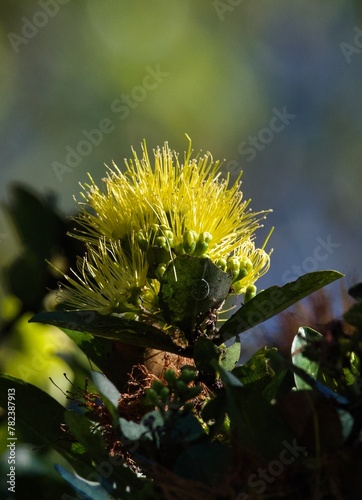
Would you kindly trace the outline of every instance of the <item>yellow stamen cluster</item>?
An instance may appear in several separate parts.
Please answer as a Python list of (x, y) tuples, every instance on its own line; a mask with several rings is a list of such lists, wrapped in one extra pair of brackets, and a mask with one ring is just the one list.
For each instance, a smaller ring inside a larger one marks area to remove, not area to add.
[(191, 146), (181, 164), (176, 153), (170, 150), (168, 144), (154, 150), (154, 161), (152, 166), (145, 143), (141, 146), (143, 154), (141, 160), (133, 150), (133, 158), (125, 162), (126, 168), (123, 174), (115, 164), (108, 172), (104, 182), (105, 188), (102, 192), (90, 177), (90, 183), (83, 186), (80, 214), (76, 218), (81, 227), (73, 236), (87, 242), (88, 254), (78, 262), (78, 273), (73, 273), (75, 278), (66, 277), (71, 286), (66, 286), (67, 303), (74, 309), (93, 309), (103, 313), (130, 311), (144, 306), (151, 312), (157, 309), (157, 295), (163, 274), (170, 261), (182, 254), (198, 257), (207, 256), (223, 270), (233, 275), (232, 292), (250, 294), (256, 280), (269, 269), (269, 255), (262, 249), (256, 249), (253, 240), (255, 231), (268, 211), (253, 213), (248, 207), (250, 200), (243, 200), (240, 177), (230, 186), (230, 177), (221, 180), (220, 163), (213, 161), (210, 153), (192, 159)]

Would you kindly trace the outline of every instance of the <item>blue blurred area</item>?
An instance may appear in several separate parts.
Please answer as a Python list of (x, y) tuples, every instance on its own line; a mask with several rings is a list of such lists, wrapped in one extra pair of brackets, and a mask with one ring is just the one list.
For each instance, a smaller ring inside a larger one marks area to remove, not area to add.
[[(11, 183), (20, 182), (31, 186), (40, 193), (55, 195), (62, 210), (68, 214), (76, 208), (71, 195), (79, 193), (79, 182), (86, 182), (88, 171), (96, 181), (105, 175), (104, 163), (122, 165), (123, 158), (131, 156), (130, 145), (137, 148), (144, 137), (151, 149), (167, 140), (181, 154), (187, 147), (185, 132), (191, 136), (195, 150), (210, 150), (215, 159), (225, 159), (222, 169), (233, 177), (243, 168), (243, 190), (254, 210), (274, 208), (258, 238), (260, 245), (273, 224), (276, 228), (269, 245), (274, 247), (271, 270), (262, 280), (261, 287), (284, 283), (289, 278), (318, 269), (334, 268), (350, 276), (359, 275), (362, 262), (359, 216), (361, 212), (362, 94), (362, 20), (359, 2), (335, 0), (321, 3), (311, 1), (227, 1), (202, 2), (153, 0), (149, 2), (48, 0), (38, 2), (2, 0), (0, 10), (0, 47), (1, 69), (0, 100), (1, 146), (0, 199), (9, 202)], [(2, 262), (8, 262), (13, 256), (16, 243), (6, 217), (0, 216), (0, 255)], [(320, 252), (321, 240), (331, 249)]]

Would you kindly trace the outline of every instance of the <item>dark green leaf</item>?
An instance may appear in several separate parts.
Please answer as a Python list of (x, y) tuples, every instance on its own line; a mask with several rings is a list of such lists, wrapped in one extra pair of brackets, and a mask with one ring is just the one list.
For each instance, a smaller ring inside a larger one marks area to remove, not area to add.
[(359, 328), (362, 329), (362, 301), (352, 305), (352, 306), (344, 315), (344, 319), (350, 324)]
[(69, 427), (72, 434), (87, 450), (91, 455), (93, 460), (100, 462), (108, 458), (108, 455), (104, 441), (102, 437), (98, 425), (98, 430), (96, 430), (97, 423), (91, 421), (83, 414), (68, 410), (64, 413), (66, 422)]
[(258, 294), (239, 309), (219, 330), (221, 337), (220, 342), (224, 342), (233, 337), (274, 316), (310, 294), (336, 280), (341, 278), (343, 275), (336, 271), (329, 270), (309, 273), (281, 287), (277, 286), (273, 286), (263, 291)]
[(222, 480), (231, 462), (231, 449), (221, 444), (212, 442), (198, 445), (192, 447), (183, 452), (178, 458), (175, 463), (173, 472), (186, 479), (195, 481), (199, 481), (209, 486), (214, 486), (219, 485), (219, 481)]
[(204, 431), (200, 423), (195, 416), (191, 413), (187, 413), (179, 418), (177, 418), (172, 427), (172, 433), (176, 438), (177, 440), (181, 439), (185, 442), (190, 442), (196, 440), (204, 434)]
[(361, 301), (362, 299), (362, 283), (359, 283), (349, 288), (348, 293), (350, 296), (359, 301)]
[(91, 460), (89, 454), (85, 452), (82, 447), (74, 447), (70, 440), (65, 436), (60, 424), (64, 423), (64, 407), (46, 393), (34, 386), (23, 381), (2, 373), (0, 376), (0, 404), (3, 408), (7, 408), (7, 395), (9, 389), (15, 389), (16, 405), (17, 410), (16, 415), (16, 420), (30, 430), (33, 436), (33, 443), (42, 446), (46, 445), (54, 449), (67, 459), (78, 472), (83, 473), (89, 473), (92, 469), (90, 465)]
[(180, 255), (167, 268), (162, 278), (160, 293), (160, 306), (163, 312), (165, 319), (172, 324), (179, 326), (186, 334), (193, 331), (195, 324), (200, 324), (209, 311), (220, 306), (225, 299), (229, 291), (232, 279), (230, 275), (224, 272), (207, 258), (203, 257), (191, 257), (187, 255)]
[(219, 366), (218, 370), (225, 386), (227, 395), (227, 409), (230, 419), (231, 432), (234, 433), (241, 448), (253, 453), (259, 454), (265, 459), (269, 460), (278, 456), (284, 445), (285, 441), (289, 442), (295, 437), (275, 406), (273, 406), (266, 401), (260, 393), (247, 386), (242, 386), (241, 382), (234, 376)]
[(221, 349), (216, 346), (211, 340), (205, 337), (199, 337), (196, 342), (194, 346), (194, 350), (193, 355), (194, 359), (197, 369), (201, 372), (205, 374), (211, 374), (215, 373), (215, 371), (211, 364), (211, 361), (214, 360), (218, 361), (221, 353)]
[[(291, 349), (292, 361), (294, 364), (303, 370), (314, 379), (317, 379), (319, 369), (319, 365), (318, 363), (307, 358), (303, 353), (305, 346), (309, 343), (321, 340), (323, 337), (320, 333), (313, 329), (308, 327), (300, 327), (294, 338)], [(298, 390), (311, 389), (311, 386), (296, 374), (294, 374), (296, 386)]]
[(30, 322), (35, 322), (54, 325), (63, 329), (84, 332), (107, 339), (115, 340), (140, 347), (152, 348), (170, 352), (187, 356), (186, 352), (178, 347), (172, 340), (170, 336), (162, 330), (147, 323), (122, 318), (115, 316), (109, 316), (101, 315), (93, 311), (69, 312), (63, 311), (41, 312), (30, 319)]

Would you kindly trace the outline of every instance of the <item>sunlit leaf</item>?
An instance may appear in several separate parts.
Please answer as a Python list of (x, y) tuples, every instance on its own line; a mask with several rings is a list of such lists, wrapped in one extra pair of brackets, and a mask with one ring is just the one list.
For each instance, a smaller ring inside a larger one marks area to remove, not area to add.
[(273, 286), (261, 292), (245, 304), (220, 328), (219, 332), (221, 336), (220, 342), (224, 342), (233, 337), (269, 319), (305, 297), (334, 281), (341, 278), (343, 275), (337, 271), (329, 270), (309, 273), (283, 286)]

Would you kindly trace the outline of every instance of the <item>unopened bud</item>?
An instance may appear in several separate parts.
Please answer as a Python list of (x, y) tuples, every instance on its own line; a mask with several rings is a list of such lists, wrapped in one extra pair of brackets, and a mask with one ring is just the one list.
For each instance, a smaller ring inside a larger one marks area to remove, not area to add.
[(227, 266), (228, 272), (229, 270), (232, 275), (232, 277), (233, 281), (237, 279), (240, 270), (240, 266), (239, 259), (238, 259), (235, 257), (230, 257), (227, 261)]
[(215, 263), (215, 265), (219, 267), (222, 271), (226, 272), (227, 268), (227, 263), (226, 259), (221, 259), (220, 257)]
[(250, 259), (246, 257), (240, 260), (240, 270), (237, 279), (240, 280), (244, 278), (246, 276), (252, 271), (253, 267), (253, 265)]
[(247, 302), (256, 296), (257, 292), (257, 287), (254, 285), (249, 285), (246, 289), (244, 297), (244, 301), (245, 303)]
[(183, 235), (183, 246), (186, 253), (190, 255), (194, 253), (195, 250), (198, 237), (197, 233), (195, 231), (189, 230), (190, 231), (186, 231)]
[(201, 256), (205, 254), (208, 249), (209, 242), (212, 240), (212, 236), (210, 233), (206, 232), (202, 232), (199, 236), (196, 246), (194, 254), (196, 256)]

